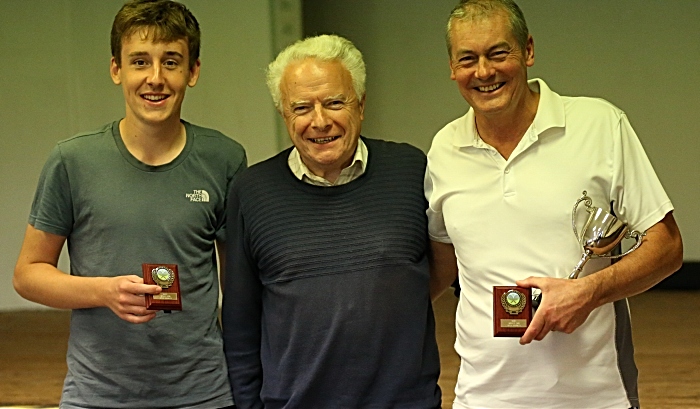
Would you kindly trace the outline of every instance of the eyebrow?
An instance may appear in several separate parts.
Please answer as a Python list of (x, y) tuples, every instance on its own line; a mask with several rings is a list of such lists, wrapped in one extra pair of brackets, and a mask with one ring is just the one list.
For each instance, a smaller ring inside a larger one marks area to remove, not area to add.
[[(344, 94), (342, 93), (323, 98), (322, 101), (325, 102), (333, 100), (341, 100), (345, 101), (349, 98)], [(311, 103), (311, 100), (298, 100), (296, 101), (290, 101), (289, 105), (293, 107), (296, 106), (301, 105), (305, 105)]]
[[(506, 48), (510, 49), (513, 48), (510, 43), (506, 41), (502, 41), (492, 46), (487, 49), (487, 53), (489, 53), (499, 48)], [(470, 49), (462, 49), (457, 51), (454, 55), (459, 56), (467, 54), (475, 54), (477, 53)]]
[[(127, 57), (138, 57), (145, 56), (149, 55), (149, 53), (145, 51), (135, 51), (128, 54)], [(179, 52), (175, 51), (166, 51), (165, 54), (166, 56), (184, 58), (184, 55)]]
[(348, 99), (346, 95), (342, 93), (341, 94), (337, 94), (335, 95), (329, 96), (323, 99), (324, 101), (335, 100), (342, 100), (344, 101)]
[(299, 100), (295, 101), (290, 101), (289, 105), (293, 107), (295, 106), (308, 104), (311, 101), (307, 100)]

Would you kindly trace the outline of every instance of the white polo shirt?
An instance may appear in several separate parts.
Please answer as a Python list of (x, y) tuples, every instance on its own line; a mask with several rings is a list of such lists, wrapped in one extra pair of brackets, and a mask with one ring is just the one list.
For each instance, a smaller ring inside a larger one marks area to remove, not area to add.
[[(530, 80), (529, 86), (541, 95), (535, 119), (508, 160), (477, 136), (473, 110), (445, 126), (435, 137), (428, 155), (426, 186), (430, 235), (432, 240), (453, 243), (458, 261), (461, 292), (456, 319), (457, 338), (455, 348), (462, 360), (456, 391), (455, 408), (530, 408), (534, 407), (627, 408), (631, 406), (622, 380), (625, 367), (617, 367), (621, 359), (615, 347), (615, 313), (612, 303), (596, 309), (574, 334), (551, 333), (542, 341), (521, 347), (517, 338), (494, 338), (492, 286), (509, 285), (528, 276), (567, 277), (583, 254), (571, 227), (572, 207), (585, 189), (596, 207), (609, 208), (611, 202), (615, 214), (633, 229), (644, 231), (659, 221), (673, 208), (624, 112), (602, 99), (563, 97), (551, 91), (542, 80)], [(596, 259), (588, 262), (581, 276), (595, 272), (610, 264), (608, 260)], [(580, 211), (579, 230), (585, 219), (585, 211)]]

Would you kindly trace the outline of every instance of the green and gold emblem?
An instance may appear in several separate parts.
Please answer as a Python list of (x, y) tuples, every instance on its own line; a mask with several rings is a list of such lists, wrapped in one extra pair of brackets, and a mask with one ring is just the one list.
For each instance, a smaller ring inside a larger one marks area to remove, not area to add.
[(501, 295), (501, 303), (506, 312), (511, 315), (517, 315), (521, 313), (524, 309), (526, 305), (526, 299), (525, 295), (521, 292), (516, 290), (511, 289)]
[(170, 287), (174, 283), (175, 277), (175, 273), (171, 269), (164, 266), (159, 266), (151, 270), (151, 275), (155, 283), (165, 289)]

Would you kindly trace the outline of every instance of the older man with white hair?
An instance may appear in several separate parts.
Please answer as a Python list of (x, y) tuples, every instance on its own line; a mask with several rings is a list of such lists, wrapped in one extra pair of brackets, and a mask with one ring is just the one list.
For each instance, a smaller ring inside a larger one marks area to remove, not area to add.
[(297, 42), (281, 52), (268, 69), (268, 84), (276, 106), (282, 115), (294, 147), (256, 165), (237, 178), (229, 195), (227, 216), (232, 224), (227, 248), (227, 273), (222, 315), (226, 353), (236, 406), (243, 408), (435, 408), (441, 405), (441, 392), (438, 386), (439, 362), (429, 290), (427, 218), (423, 186), (426, 155), (410, 145), (366, 138), (360, 135), (365, 105), (365, 69), (361, 54), (351, 42), (341, 37), (322, 35)]

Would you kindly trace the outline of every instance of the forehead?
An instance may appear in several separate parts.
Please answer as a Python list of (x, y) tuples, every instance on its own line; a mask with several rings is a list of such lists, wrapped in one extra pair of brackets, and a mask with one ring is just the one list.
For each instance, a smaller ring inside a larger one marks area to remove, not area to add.
[(186, 57), (188, 56), (188, 44), (186, 38), (173, 39), (165, 39), (161, 36), (152, 28), (144, 27), (123, 36), (121, 41), (122, 45), (122, 54), (129, 54), (135, 52), (174, 52), (179, 53)]
[(283, 97), (290, 99), (294, 98), (337, 95), (354, 96), (354, 92), (351, 75), (341, 62), (336, 60), (326, 61), (310, 58), (291, 62), (285, 69), (280, 86)]
[(487, 16), (480, 16), (471, 18), (459, 19), (452, 22), (450, 32), (451, 47), (453, 54), (457, 52), (477, 52), (504, 43), (516, 46), (517, 42), (511, 29), (509, 20), (505, 12), (497, 12)]

